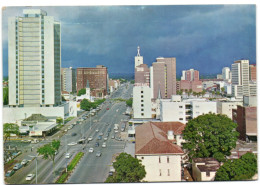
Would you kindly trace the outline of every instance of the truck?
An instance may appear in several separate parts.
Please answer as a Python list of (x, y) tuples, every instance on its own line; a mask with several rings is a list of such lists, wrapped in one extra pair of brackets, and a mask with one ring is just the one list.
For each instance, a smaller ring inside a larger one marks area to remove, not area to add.
[(114, 124), (114, 130), (118, 130), (119, 124)]

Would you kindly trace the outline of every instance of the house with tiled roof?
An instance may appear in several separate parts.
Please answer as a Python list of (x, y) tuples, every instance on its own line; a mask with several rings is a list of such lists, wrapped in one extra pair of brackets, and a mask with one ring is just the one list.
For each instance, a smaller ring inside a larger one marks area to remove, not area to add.
[(182, 157), (184, 153), (181, 147), (182, 137), (182, 132), (185, 128), (185, 124), (178, 122), (148, 122), (136, 127), (136, 136), (135, 155), (137, 159), (141, 160), (143, 165), (145, 166), (146, 174), (144, 181), (152, 182), (181, 181), (181, 165)]

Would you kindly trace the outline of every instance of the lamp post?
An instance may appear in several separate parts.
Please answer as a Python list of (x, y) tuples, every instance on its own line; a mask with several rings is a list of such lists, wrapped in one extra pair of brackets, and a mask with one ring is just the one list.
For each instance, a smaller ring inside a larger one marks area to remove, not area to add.
[(35, 157), (36, 159), (36, 185), (37, 183), (37, 162), (38, 152), (36, 156), (30, 156), (29, 154), (29, 157)]
[(90, 108), (90, 129), (92, 129), (91, 118), (91, 112), (92, 108)]

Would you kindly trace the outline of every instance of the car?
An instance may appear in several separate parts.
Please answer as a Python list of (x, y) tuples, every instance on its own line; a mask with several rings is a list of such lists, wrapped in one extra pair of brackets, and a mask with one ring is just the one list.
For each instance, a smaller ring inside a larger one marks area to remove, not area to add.
[(107, 141), (108, 138), (106, 137), (105, 136), (104, 141)]
[(71, 136), (76, 136), (78, 134), (76, 133), (72, 133)]
[(109, 173), (109, 176), (113, 176), (113, 172), (111, 170)]
[(109, 137), (109, 133), (110, 132), (106, 133), (106, 137)]
[(94, 149), (93, 148), (89, 148), (89, 152), (92, 153), (94, 152)]
[(109, 108), (106, 108), (106, 110), (109, 110)]
[(118, 133), (118, 130), (113, 131), (116, 133)]
[(29, 181), (33, 179), (35, 175), (33, 174), (29, 174), (26, 176), (26, 180)]
[(112, 135), (111, 138), (114, 139), (115, 139), (115, 135)]
[(108, 132), (111, 132), (111, 128), (110, 129), (109, 127)]
[(102, 136), (98, 136), (98, 140), (101, 140), (102, 138)]
[(102, 132), (98, 135), (103, 136), (103, 133)]
[(100, 157), (102, 155), (101, 151), (99, 151), (96, 153), (96, 157)]
[(84, 138), (85, 137), (81, 138), (78, 140), (78, 144), (84, 144), (86, 139)]
[(69, 159), (71, 157), (70, 153), (66, 153), (65, 158)]
[(102, 145), (103, 149), (104, 148), (106, 147), (106, 143), (104, 142)]
[(11, 170), (7, 171), (8, 172), (4, 175), (7, 177), (13, 176), (12, 175), (16, 172), (14, 170)]
[(25, 166), (29, 161), (27, 159), (23, 159), (21, 163), (21, 164)]
[(76, 142), (72, 142), (67, 145), (72, 146), (77, 145), (77, 143)]
[(95, 145), (95, 147), (98, 147), (99, 146), (99, 142), (96, 142)]
[(14, 167), (13, 168), (14, 170), (18, 170), (23, 167), (22, 166), (20, 163), (16, 163)]
[(98, 128), (97, 130), (96, 128), (96, 132), (99, 132)]
[(88, 141), (92, 141), (93, 139), (93, 137), (91, 135), (89, 138), (88, 136)]

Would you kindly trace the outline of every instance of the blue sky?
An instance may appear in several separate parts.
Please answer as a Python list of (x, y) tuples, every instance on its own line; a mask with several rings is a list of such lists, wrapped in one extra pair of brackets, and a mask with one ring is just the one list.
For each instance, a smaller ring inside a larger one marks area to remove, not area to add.
[[(48, 15), (53, 16), (61, 22), (62, 45), (61, 50), (62, 67), (93, 67), (100, 64), (107, 66), (110, 73), (134, 73), (134, 57), (137, 53), (137, 46), (141, 46), (141, 54), (144, 58), (144, 62), (150, 66), (159, 56), (164, 57), (176, 57), (177, 65), (177, 74), (180, 74), (182, 70), (193, 68), (199, 70), (201, 74), (212, 74), (220, 73), (222, 68), (228, 66), (229, 68), (234, 61), (242, 58), (250, 60), (250, 63), (256, 63), (256, 9), (254, 5), (183, 5), (167, 6), (115, 6), (47, 7), (28, 7), (31, 8), (40, 8), (46, 11)], [(2, 21), (3, 25), (2, 29), (3, 39), (3, 76), (8, 75), (8, 61), (7, 19), (11, 16), (22, 16), (22, 10), (26, 7), (7, 7), (3, 12)]]

